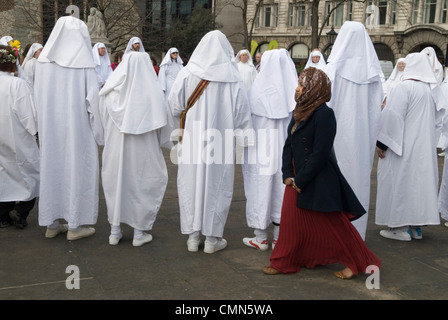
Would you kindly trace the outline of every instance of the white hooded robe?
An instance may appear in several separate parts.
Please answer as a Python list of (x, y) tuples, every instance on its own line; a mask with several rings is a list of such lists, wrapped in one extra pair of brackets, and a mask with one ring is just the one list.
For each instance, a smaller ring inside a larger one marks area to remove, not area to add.
[(440, 223), (437, 203), (438, 187), (438, 170), (436, 148), (435, 118), (436, 108), (431, 92), (431, 86), (435, 86), (437, 82), (432, 71), (428, 60), (423, 53), (415, 53), (407, 56), (405, 69), (402, 82), (393, 90), (388, 98), (387, 107), (381, 112), (381, 130), (377, 139), (388, 147), (384, 159), (379, 159), (377, 171), (377, 191), (375, 224), (391, 227), (435, 225)]
[(334, 148), (338, 164), (343, 174), (367, 213), (353, 223), (363, 239), (365, 239), (368, 217), (370, 197), (371, 172), (373, 165), (374, 155), (379, 127), (379, 120), (383, 98), (383, 90), (380, 76), (382, 71), (379, 61), (371, 40), (364, 26), (360, 22), (346, 21), (341, 28), (334, 44), (326, 66), (322, 68), (332, 82), (332, 97), (328, 104), (335, 112), (337, 123), (337, 131), (334, 143)]
[(180, 209), (181, 231), (184, 235), (199, 231), (206, 236), (222, 237), (233, 195), (235, 160), (235, 134), (237, 143), (242, 146), (253, 143), (252, 136), (246, 142), (244, 138), (252, 128), (250, 110), (247, 99), (247, 95), (235, 62), (231, 62), (234, 55), (232, 47), (224, 34), (216, 30), (208, 33), (204, 36), (195, 49), (187, 66), (180, 71), (173, 85), (168, 99), (173, 116), (178, 117), (185, 108), (188, 99), (201, 79), (211, 80), (208, 86), (192, 108), (188, 111), (182, 143), (178, 144), (178, 176), (177, 181)]
[(161, 205), (166, 188), (168, 176), (165, 162), (156, 130), (165, 125), (167, 120), (165, 103), (162, 91), (157, 81), (157, 77), (148, 54), (139, 52), (129, 52), (123, 59), (100, 92), (100, 103), (99, 107), (102, 126), (97, 134), (104, 146), (102, 157), (102, 183), (106, 201), (109, 224), (116, 226), (125, 223), (138, 230), (151, 230)]
[(256, 144), (245, 149), (245, 157), (242, 167), (246, 200), (246, 218), (249, 227), (264, 230), (273, 222), (280, 224), (281, 212), (285, 187), (282, 177), (282, 153), (284, 144), (287, 137), (287, 129), (296, 103), (294, 98), (295, 90), (298, 85), (298, 77), (294, 63), (285, 49), (274, 49), (265, 52), (263, 56), (263, 67), (254, 82), (248, 93), (252, 116), (252, 121), (255, 132)]
[(94, 122), (99, 120), (93, 115), (98, 113), (98, 88), (88, 29), (84, 22), (71, 16), (60, 17), (37, 61), (35, 81), (35, 101), (38, 117), (41, 158), (41, 173), (39, 211), (39, 225), (48, 226), (58, 219), (66, 219), (71, 230), (83, 225), (92, 225), (96, 223), (98, 214), (99, 180), (98, 148), (93, 133)]
[(28, 86), (24, 80), (16, 77), (9, 73), (0, 71), (0, 95), (2, 99), (0, 106), (0, 202), (23, 201), (28, 201), (39, 195), (39, 150), (34, 136), (37, 132), (37, 116), (35, 110), (31, 93)]

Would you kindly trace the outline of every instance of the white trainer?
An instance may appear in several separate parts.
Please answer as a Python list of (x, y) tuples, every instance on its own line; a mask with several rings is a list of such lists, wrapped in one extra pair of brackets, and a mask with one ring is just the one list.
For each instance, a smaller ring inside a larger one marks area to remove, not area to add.
[(257, 241), (256, 237), (250, 238), (246, 238), (248, 237), (244, 238), (243, 237), (243, 242), (246, 246), (257, 249), (258, 250), (264, 251), (268, 250), (269, 246), (266, 239), (261, 242)]
[(189, 252), (198, 252), (201, 241), (197, 239), (188, 239), (187, 242), (187, 247)]
[(116, 236), (110, 235), (109, 238), (109, 244), (112, 245), (118, 245), (119, 241), (122, 239), (122, 235), (121, 233), (118, 237)]
[(223, 250), (227, 245), (227, 241), (224, 239), (218, 239), (216, 243), (213, 243), (207, 240), (205, 240), (204, 247), (204, 253), (214, 253), (218, 251)]
[(153, 238), (151, 234), (143, 233), (143, 237), (142, 237), (138, 239), (135, 238), (134, 237), (132, 245), (136, 247), (141, 246), (152, 241), (152, 237)]
[(421, 227), (413, 226), (411, 226), (410, 229), (411, 233), (411, 237), (414, 239), (422, 239), (422, 232)]
[(386, 238), (391, 239), (402, 241), (410, 241), (412, 240), (410, 232), (408, 228), (407, 227), (404, 227), (400, 228), (389, 228), (389, 230), (382, 230), (380, 231), (380, 235)]
[(71, 241), (76, 240), (83, 238), (88, 237), (94, 234), (95, 234), (95, 229), (92, 227), (83, 227), (78, 231), (68, 230), (67, 235), (67, 240)]
[(58, 234), (67, 232), (68, 230), (68, 224), (60, 224), (58, 228), (54, 229), (47, 228), (45, 235), (46, 238), (53, 238), (57, 236)]

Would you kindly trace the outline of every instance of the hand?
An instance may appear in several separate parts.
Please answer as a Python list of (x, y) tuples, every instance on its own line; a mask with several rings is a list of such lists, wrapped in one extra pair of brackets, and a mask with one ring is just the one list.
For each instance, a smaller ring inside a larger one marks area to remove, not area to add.
[(297, 187), (295, 183), (294, 184), (293, 182), (292, 187), (297, 193), (301, 193), (301, 189)]
[(376, 149), (377, 151), (378, 156), (380, 159), (384, 159), (385, 158), (386, 150), (383, 150), (377, 147)]
[(292, 178), (287, 178), (284, 180), (284, 184), (287, 186), (292, 186), (293, 182), (294, 184), (294, 179)]

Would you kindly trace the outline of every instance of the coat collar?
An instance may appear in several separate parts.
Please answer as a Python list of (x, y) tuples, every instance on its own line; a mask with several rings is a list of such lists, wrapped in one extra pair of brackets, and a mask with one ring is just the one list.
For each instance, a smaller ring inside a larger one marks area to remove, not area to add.
[[(304, 122), (300, 122), (293, 133), (292, 134), (296, 133), (298, 131), (308, 123), (315, 113), (318, 110), (326, 106), (326, 103), (323, 103), (313, 111), (310, 115)], [(292, 125), (294, 125), (294, 117), (292, 120)], [(292, 126), (291, 127), (292, 129)]]

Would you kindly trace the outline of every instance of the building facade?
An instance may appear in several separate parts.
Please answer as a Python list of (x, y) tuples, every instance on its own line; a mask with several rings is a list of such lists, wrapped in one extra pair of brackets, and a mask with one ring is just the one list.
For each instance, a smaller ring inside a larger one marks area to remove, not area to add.
[[(417, 52), (428, 46), (433, 47), (438, 55), (440, 61), (445, 65), (447, 52), (448, 20), (448, 0), (418, 0), (388, 1), (373, 0), (369, 1), (319, 1), (319, 26), (320, 30), (319, 49), (328, 55), (332, 45), (329, 33), (333, 28), (336, 34), (345, 21), (358, 21), (365, 25), (381, 61), (389, 61), (393, 66), (398, 58), (405, 57), (408, 53)], [(256, 6), (259, 0), (250, 0), (247, 17), (255, 16), (253, 38), (256, 49), (252, 52), (262, 52), (273, 46), (288, 49), (299, 71), (303, 68), (311, 50), (311, 6), (313, 1), (283, 0), (263, 0), (257, 13)]]

